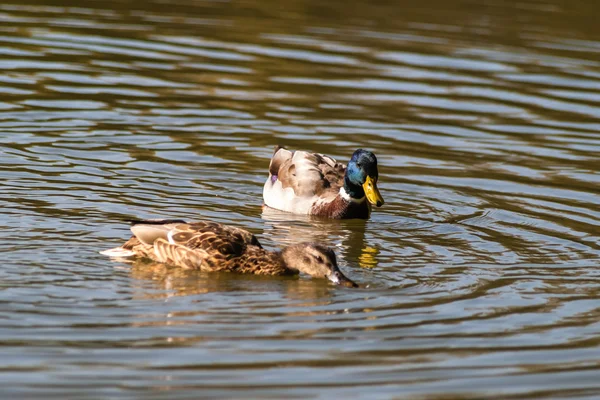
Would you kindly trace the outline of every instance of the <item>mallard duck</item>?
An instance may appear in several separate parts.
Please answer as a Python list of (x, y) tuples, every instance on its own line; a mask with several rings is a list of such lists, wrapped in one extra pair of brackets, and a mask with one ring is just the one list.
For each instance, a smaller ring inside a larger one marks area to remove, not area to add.
[(319, 244), (309, 242), (296, 244), (286, 247), (281, 252), (273, 252), (263, 249), (255, 236), (246, 230), (209, 221), (187, 222), (183, 220), (144, 220), (132, 222), (131, 230), (134, 235), (122, 246), (101, 252), (102, 254), (114, 257), (129, 257), (134, 256), (145, 257), (161, 263), (169, 264), (189, 269), (198, 269), (204, 271), (223, 271), (264, 275), (293, 275), (301, 272), (319, 278), (326, 278), (336, 284), (352, 287), (358, 287), (355, 283), (346, 277), (338, 268), (335, 254), (333, 250)]
[(368, 150), (359, 149), (354, 152), (347, 166), (326, 155), (301, 151), (293, 152), (277, 145), (269, 166), (269, 176), (263, 188), (263, 196), (265, 205), (272, 208), (298, 214), (307, 214), (337, 219), (359, 218), (366, 219), (370, 216), (371, 205), (382, 206), (384, 201), (377, 187), (378, 175), (377, 160), (374, 154)]

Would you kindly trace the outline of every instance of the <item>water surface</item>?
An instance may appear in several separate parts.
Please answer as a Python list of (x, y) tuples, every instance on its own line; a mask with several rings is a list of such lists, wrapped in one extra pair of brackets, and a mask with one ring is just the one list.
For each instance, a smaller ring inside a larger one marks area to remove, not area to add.
[[(99, 1), (82, 3), (33, 0), (0, 4), (0, 252), (0, 389), (6, 398), (285, 398), (454, 399), (597, 398), (600, 394), (600, 231), (600, 32), (596, 20), (600, 7), (595, 2), (523, 1), (519, 3), (427, 0), (413, 3), (292, 0), (287, 2)], [(142, 263), (114, 263), (97, 253), (128, 238), (127, 218), (206, 218), (248, 228), (270, 249), (301, 240), (317, 240), (336, 248), (343, 271), (366, 288), (358, 290), (334, 287), (318, 280), (207, 274)], [(367, 221), (322, 221), (262, 209), (261, 194), (269, 160), (274, 144), (322, 152), (344, 161), (360, 146), (376, 152), (380, 166), (380, 189), (387, 203)]]

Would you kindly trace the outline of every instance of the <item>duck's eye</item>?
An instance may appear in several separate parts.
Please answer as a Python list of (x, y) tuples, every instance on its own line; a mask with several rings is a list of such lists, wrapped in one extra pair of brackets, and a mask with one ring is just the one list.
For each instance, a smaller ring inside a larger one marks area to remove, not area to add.
[(323, 263), (323, 258), (320, 256), (316, 256), (315, 258), (318, 263)]

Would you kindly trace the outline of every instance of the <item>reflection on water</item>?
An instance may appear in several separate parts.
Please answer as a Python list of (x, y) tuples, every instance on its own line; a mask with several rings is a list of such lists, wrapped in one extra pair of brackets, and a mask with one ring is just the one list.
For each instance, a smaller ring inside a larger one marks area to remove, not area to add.
[[(100, 1), (84, 3), (33, 0), (0, 4), (0, 252), (0, 345), (3, 395), (8, 398), (58, 397), (163, 398), (466, 398), (595, 398), (599, 396), (598, 371), (600, 226), (600, 107), (599, 2), (568, 4), (555, 0), (500, 2), (426, 0), (410, 4), (298, 0), (280, 2)], [(269, 250), (306, 239), (335, 247), (341, 268), (364, 287), (352, 291), (305, 277), (259, 277), (186, 271), (141, 261), (113, 263), (97, 253), (128, 238), (127, 218), (209, 219), (250, 229)], [(366, 221), (328, 221), (262, 209), (262, 188), (274, 144), (324, 153), (345, 161), (359, 146), (374, 151), (380, 164), (379, 187), (387, 202)]]
[(335, 250), (338, 255), (338, 263), (342, 265), (355, 264), (364, 268), (372, 268), (377, 266), (377, 257), (378, 251), (376, 247), (370, 246), (365, 242), (365, 232), (368, 223), (364, 220), (330, 220), (318, 217), (291, 214), (263, 206), (262, 211), (262, 218), (265, 222), (263, 235), (267, 236), (280, 247), (299, 242), (311, 242), (326, 243)]
[(254, 292), (262, 293), (266, 290), (283, 290), (287, 298), (298, 300), (311, 300), (313, 305), (325, 300), (335, 288), (326, 283), (315, 280), (305, 280), (294, 277), (280, 277), (245, 275), (240, 275), (228, 273), (203, 273), (199, 271), (189, 270), (167, 266), (162, 264), (146, 261), (135, 260), (131, 264), (130, 273), (133, 278), (133, 297), (141, 299), (167, 299), (173, 296), (185, 296), (203, 294), (214, 292), (234, 292), (241, 291), (250, 293)]

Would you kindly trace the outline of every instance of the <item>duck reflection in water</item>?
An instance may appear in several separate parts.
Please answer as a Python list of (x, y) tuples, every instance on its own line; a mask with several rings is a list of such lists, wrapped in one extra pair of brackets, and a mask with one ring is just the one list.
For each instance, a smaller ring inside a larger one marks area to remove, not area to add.
[(305, 305), (317, 306), (327, 303), (336, 289), (324, 281), (300, 279), (286, 276), (278, 277), (224, 273), (212, 273), (208, 274), (201, 271), (184, 269), (145, 259), (122, 259), (118, 261), (130, 264), (129, 274), (133, 279), (134, 299), (166, 299), (177, 296), (184, 296), (223, 292), (256, 293), (262, 293), (270, 291), (283, 293), (286, 298), (295, 300), (308, 301)]
[(348, 265), (358, 265), (362, 268), (375, 268), (378, 264), (377, 257), (379, 250), (375, 247), (367, 245), (365, 241), (365, 234), (367, 221), (362, 219), (340, 220), (326, 219), (314, 216), (293, 214), (277, 210), (264, 205), (262, 209), (262, 219), (266, 221), (264, 235), (272, 240), (279, 246), (284, 246), (299, 242), (307, 241), (325, 244), (335, 248), (339, 261), (344, 261)]

